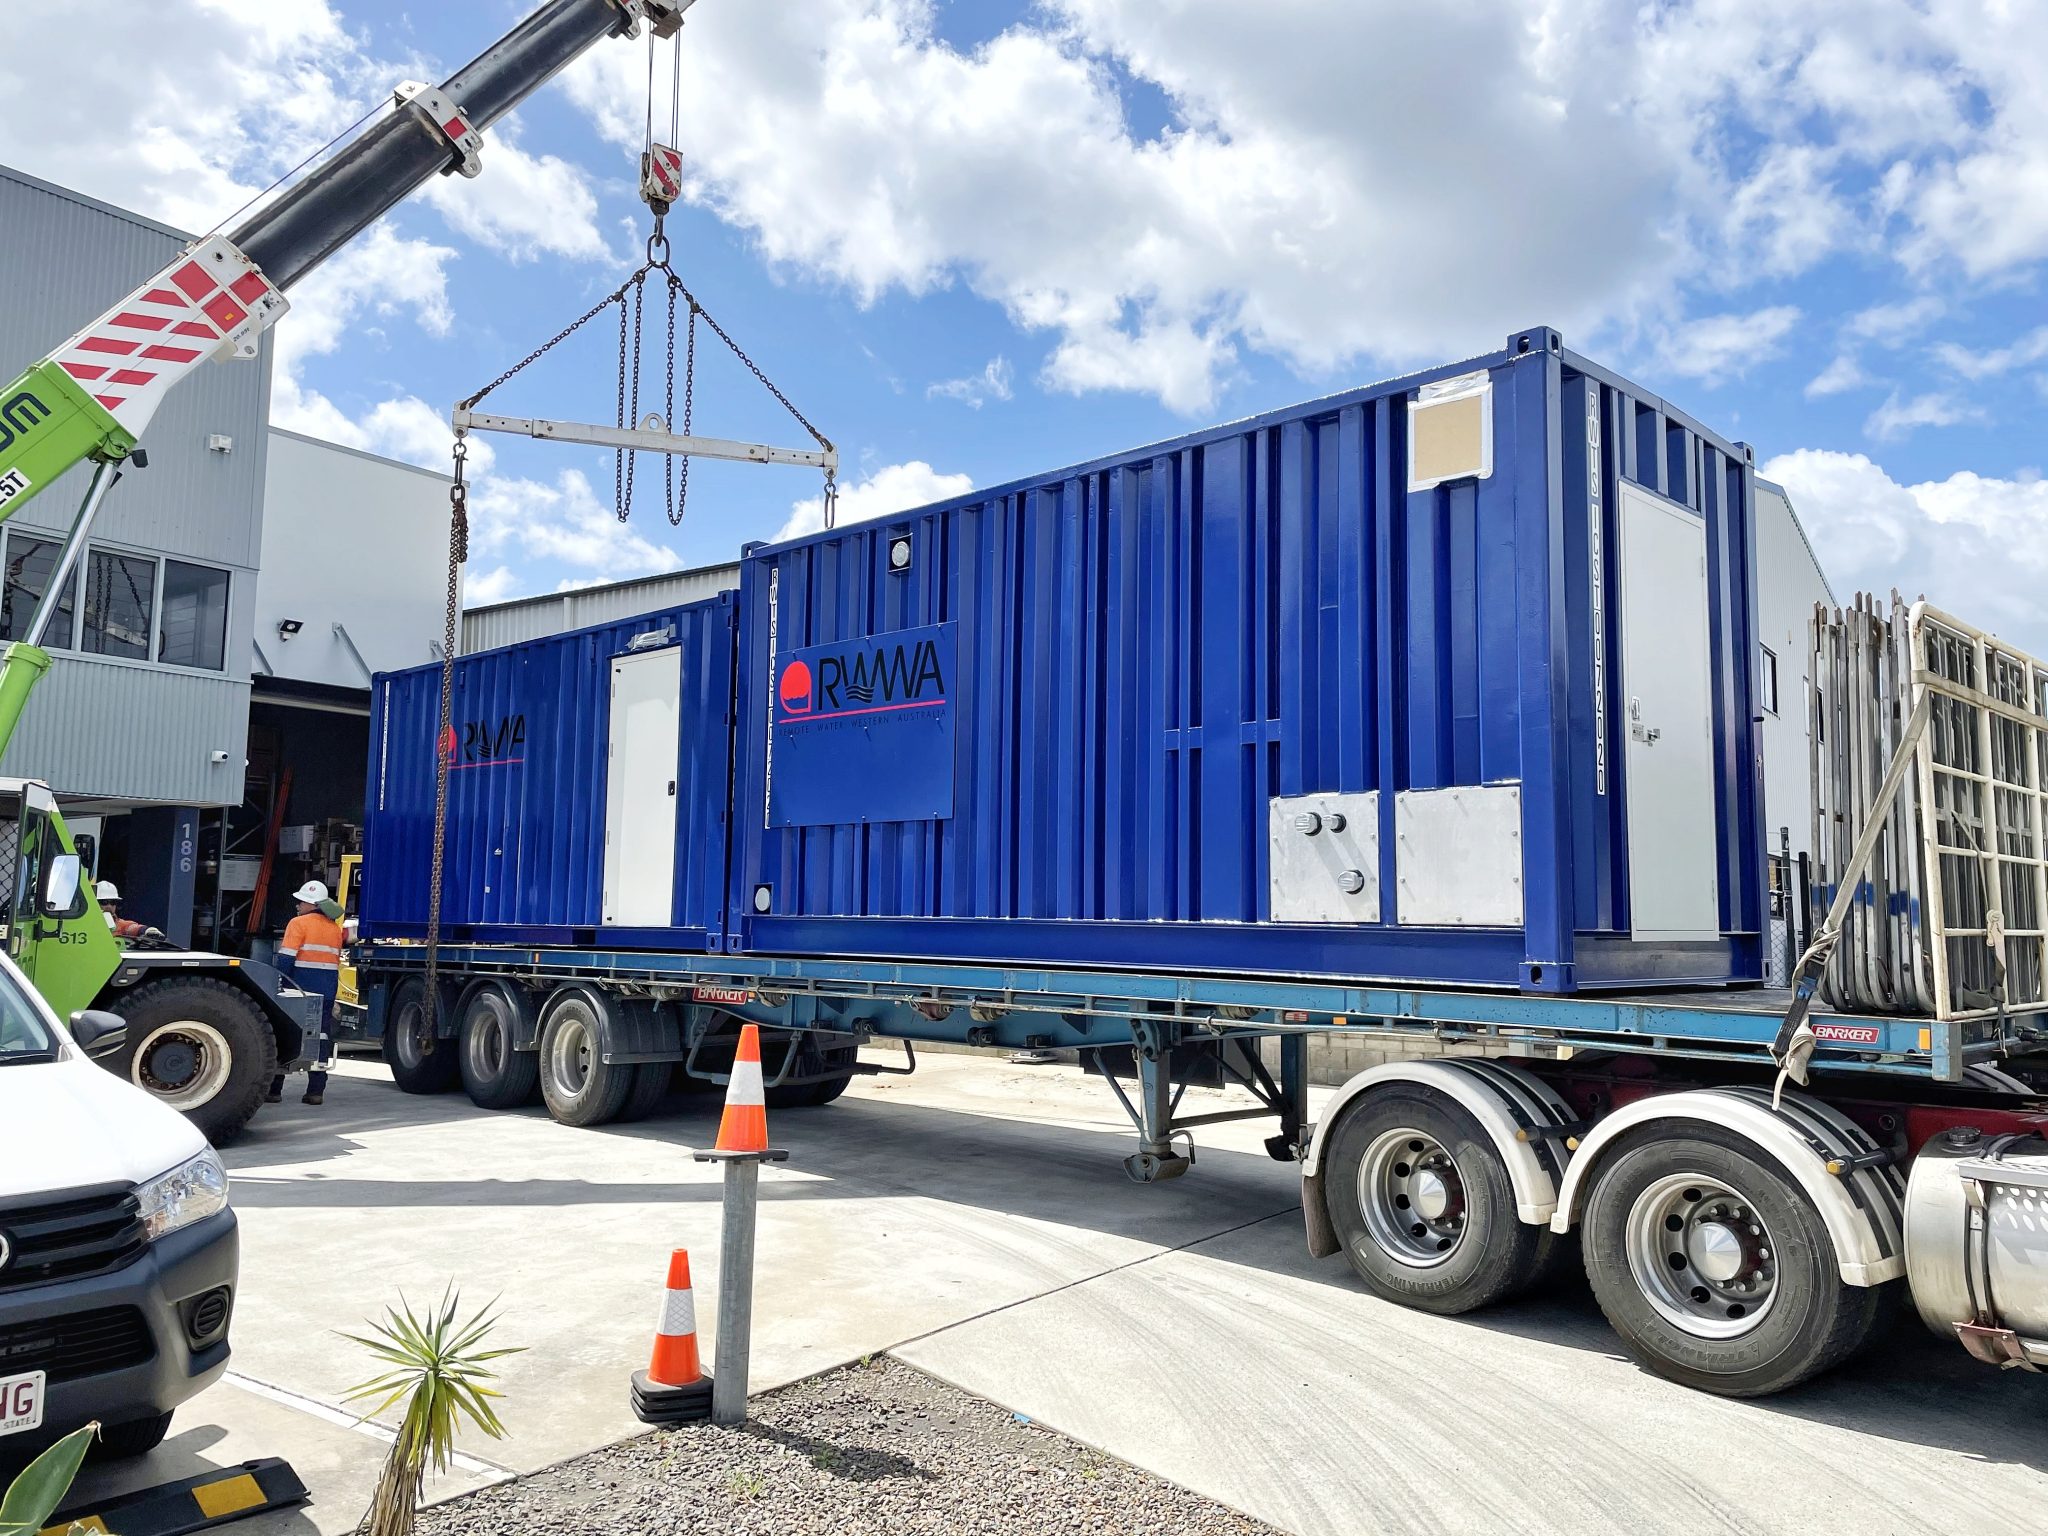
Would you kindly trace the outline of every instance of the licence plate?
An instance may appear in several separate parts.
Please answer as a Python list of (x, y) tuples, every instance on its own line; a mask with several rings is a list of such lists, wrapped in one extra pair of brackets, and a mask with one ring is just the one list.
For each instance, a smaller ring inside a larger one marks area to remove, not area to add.
[(39, 1370), (20, 1375), (0, 1377), (0, 1436), (33, 1430), (41, 1426), (44, 1414), (45, 1372)]

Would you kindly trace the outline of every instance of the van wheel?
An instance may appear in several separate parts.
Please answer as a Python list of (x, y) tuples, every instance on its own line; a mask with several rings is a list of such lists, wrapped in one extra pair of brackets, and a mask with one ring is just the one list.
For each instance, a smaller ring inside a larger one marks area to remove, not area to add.
[(257, 1111), (277, 1069), (277, 1043), (269, 1021), (251, 999), (230, 984), (198, 975), (147, 983), (122, 996), (115, 1007), (128, 1024), (127, 1043), (106, 1062), (113, 1069), (184, 1115), (217, 1147), (231, 1143)]
[(603, 1063), (603, 1021), (589, 993), (571, 987), (557, 993), (550, 1004), (540, 1040), (539, 1071), (542, 1096), (550, 1115), (560, 1123), (582, 1127), (604, 1124), (618, 1118), (636, 1084), (640, 1069), (636, 1066)]
[(1702, 1123), (1677, 1134), (1668, 1128), (1638, 1132), (1604, 1158), (1588, 1200), (1582, 1231), (1586, 1271), (1597, 1300), (1630, 1355), (1647, 1369), (1684, 1385), (1728, 1396), (1760, 1396), (1787, 1389), (1843, 1361), (1867, 1339), (1884, 1306), (1886, 1287), (1854, 1287), (1842, 1281), (1835, 1246), (1818, 1211), (1792, 1177), (1745, 1138)]
[(464, 1003), (460, 1028), (459, 1070), (465, 1091), (478, 1107), (493, 1110), (520, 1107), (533, 1100), (539, 1081), (539, 1058), (535, 1052), (516, 1049), (516, 1021), (508, 998), (494, 986), (483, 986)]
[(426, 1049), (427, 1035), (424, 981), (410, 977), (397, 985), (389, 1008), (382, 1044), (382, 1056), (400, 1090), (409, 1094), (426, 1095), (442, 1093), (454, 1086), (460, 1071), (458, 1053), (449, 1041), (435, 1038), (431, 1052)]
[(1532, 1287), (1551, 1271), (1555, 1240), (1549, 1228), (1520, 1221), (1507, 1169), (1478, 1121), (1447, 1097), (1429, 1087), (1395, 1083), (1368, 1091), (1335, 1127), (1322, 1179), (1329, 1215), (1353, 1269), (1376, 1295), (1412, 1308), (1452, 1316), (1509, 1299)]

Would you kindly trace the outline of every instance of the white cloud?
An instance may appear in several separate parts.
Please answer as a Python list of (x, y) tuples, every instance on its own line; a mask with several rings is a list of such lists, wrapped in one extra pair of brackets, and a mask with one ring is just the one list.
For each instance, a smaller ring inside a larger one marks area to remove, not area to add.
[[(861, 481), (840, 487), (835, 526), (877, 518), (965, 494), (974, 487), (970, 475), (940, 473), (921, 460), (884, 466)], [(775, 535), (777, 541), (798, 537), (824, 529), (823, 497), (819, 496), (794, 502), (789, 517)]]
[(987, 400), (1009, 401), (1012, 397), (1013, 369), (1006, 357), (998, 356), (989, 361), (979, 374), (933, 383), (926, 390), (926, 398), (948, 398), (957, 400), (978, 411)]
[[(400, 235), (382, 224), (329, 259), (292, 292), (292, 308), (275, 328), (275, 363), (271, 418), (277, 425), (359, 447), (380, 446), (366, 428), (302, 380), (302, 367), (309, 357), (335, 353), (347, 341), (354, 346), (414, 329), (436, 337), (446, 335), (454, 322), (445, 269), (456, 253), (452, 248)], [(400, 432), (397, 441), (415, 443), (415, 434)]]
[(1895, 391), (1870, 415), (1865, 424), (1865, 433), (1878, 441), (1896, 441), (1923, 427), (1941, 427), (1982, 419), (1983, 413), (1981, 409), (1941, 392), (1930, 392), (1907, 398)]
[(1791, 306), (1772, 306), (1746, 314), (1721, 314), (1688, 321), (1665, 336), (1659, 346), (1659, 360), (1664, 369), (1711, 385), (1744, 375), (1752, 366), (1778, 353), (1784, 338), (1800, 320), (1800, 310)]
[(1908, 598), (1922, 596), (1980, 626), (1997, 630), (2035, 655), (2048, 655), (2048, 614), (2038, 596), (2048, 580), (2048, 482), (2035, 475), (2004, 479), (1963, 472), (1938, 480), (1903, 486), (1865, 455), (1803, 449), (1763, 464), (1763, 477), (1785, 485), (1838, 591), (1900, 589)]
[(1913, 299), (1873, 306), (1853, 314), (1842, 326), (1843, 334), (1851, 338), (1875, 342), (1882, 346), (1895, 347), (1922, 330), (1946, 310), (1945, 301), (1933, 295), (1924, 295)]
[(0, 53), (0, 160), (193, 231), (207, 229), (390, 90), (395, 65), (371, 63), (327, 0), (157, 0), (104, 13), (55, 0), (15, 0), (7, 9), (7, 45)]
[(1805, 386), (1804, 393), (1809, 398), (1825, 397), (1864, 387), (1874, 382), (1863, 370), (1855, 355), (1848, 353), (1841, 353)]
[(464, 607), (477, 607), (508, 600), (524, 594), (524, 581), (516, 572), (502, 564), (487, 570), (479, 570), (474, 564), (464, 567), (462, 587), (462, 602)]
[(436, 208), (453, 228), (513, 261), (531, 261), (545, 254), (580, 260), (604, 261), (612, 256), (598, 227), (598, 204), (584, 170), (553, 154), (530, 155), (521, 145), (517, 118), (506, 118), (492, 128), (483, 151), (483, 173), (474, 179), (456, 175), (433, 178), (423, 188), (423, 199)]
[(478, 483), (470, 497), (472, 559), (517, 554), (529, 560), (581, 568), (606, 581), (679, 569), (683, 562), (676, 553), (619, 522), (612, 507), (599, 501), (585, 473), (564, 469), (551, 482), (495, 475)]
[[(1186, 412), (1204, 411), (1245, 351), (1274, 355), (1311, 375), (1478, 351), (1538, 319), (1580, 340), (1675, 333), (1688, 284), (1737, 292), (1764, 276), (1793, 276), (1831, 254), (1903, 252), (1915, 270), (1958, 263), (1989, 274), (2028, 258), (2024, 225), (2048, 222), (2048, 195), (2037, 195), (1990, 237), (1949, 222), (1985, 156), (2048, 161), (2045, 13), (2007, 0), (1822, 0), (1790, 9), (1777, 0), (1643, 6), (1624, 0), (1472, 0), (1454, 8), (1194, 0), (1050, 0), (975, 50), (959, 50), (936, 35), (934, 0), (784, 0), (693, 13), (684, 55), (684, 140), (692, 149), (690, 197), (750, 234), (770, 261), (868, 300), (958, 284), (1003, 307), (1021, 328), (1051, 333), (1045, 385), (1059, 390), (1141, 389)], [(641, 64), (624, 51), (596, 51), (571, 72), (571, 90), (623, 151), (640, 145)], [(1150, 137), (1132, 127), (1117, 81), (1127, 75), (1164, 94), (1169, 125)], [(1726, 376), (1741, 351), (1678, 344), (1672, 354), (1704, 377)]]
[(2005, 347), (1976, 352), (1952, 343), (1939, 344), (1934, 350), (1938, 359), (1953, 372), (1967, 379), (1974, 380), (1997, 376), (2048, 359), (2048, 326), (2041, 326)]

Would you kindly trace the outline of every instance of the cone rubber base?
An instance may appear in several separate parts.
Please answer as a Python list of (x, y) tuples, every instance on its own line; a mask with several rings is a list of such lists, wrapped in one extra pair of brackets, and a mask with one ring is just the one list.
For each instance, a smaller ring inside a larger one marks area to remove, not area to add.
[(641, 1422), (652, 1425), (667, 1425), (710, 1420), (712, 1400), (712, 1377), (706, 1373), (698, 1381), (685, 1386), (670, 1386), (651, 1382), (645, 1371), (635, 1371), (631, 1379), (630, 1402), (635, 1415)]

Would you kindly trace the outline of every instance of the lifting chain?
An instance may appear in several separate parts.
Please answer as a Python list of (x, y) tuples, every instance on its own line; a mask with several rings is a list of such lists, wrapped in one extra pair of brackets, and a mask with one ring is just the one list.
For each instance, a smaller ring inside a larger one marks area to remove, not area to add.
[[(619, 365), (615, 396), (615, 425), (622, 429), (639, 426), (646, 283), (657, 273), (662, 277), (666, 310), (666, 345), (662, 429), (675, 432), (675, 354), (678, 299), (688, 306), (681, 436), (692, 434), (698, 328), (700, 320), (801, 427), (828, 453), (834, 446), (716, 320), (674, 272), (662, 218), (657, 216), (644, 263), (613, 291), (532, 352), (457, 405), (459, 409), (474, 410), (488, 395), (615, 305), (618, 311)], [(679, 526), (685, 514), (689, 485), (689, 455), (665, 455), (665, 511), (671, 526)], [(636, 486), (637, 450), (615, 451), (615, 514), (622, 523), (630, 519)], [(835, 525), (837, 490), (832, 470), (824, 471), (824, 525)]]
[(453, 478), (450, 490), (450, 534), (440, 681), (439, 724), (435, 742), (436, 772), (434, 823), (431, 857), (430, 900), (426, 938), (425, 990), (420, 1038), (416, 1043), (422, 1057), (434, 1053), (438, 1028), (438, 957), (445, 872), (445, 840), (449, 778), (453, 755), (453, 686), (460, 599), (460, 573), (468, 553), (466, 460), (468, 452), (465, 433), (457, 432), (453, 446)]

